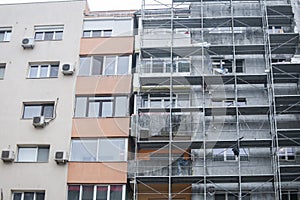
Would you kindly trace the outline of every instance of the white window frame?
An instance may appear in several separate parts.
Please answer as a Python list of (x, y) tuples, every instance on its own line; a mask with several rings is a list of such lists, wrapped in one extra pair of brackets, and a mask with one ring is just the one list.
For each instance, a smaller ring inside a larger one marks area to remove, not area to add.
[(44, 116), (44, 112), (45, 106), (49, 106), (51, 105), (53, 107), (52, 112), (52, 117), (44, 117), (47, 118), (51, 118), (49, 119), (53, 118), (53, 117), (55, 114), (55, 103), (53, 102), (36, 103), (33, 102), (24, 102), (23, 104), (23, 108), (22, 119), (33, 119), (30, 117), (25, 117), (27, 118), (24, 117), (25, 113), (25, 107), (28, 106), (40, 106), (41, 108), (41, 112), (39, 116)]
[[(156, 101), (160, 101), (161, 106), (159, 108), (166, 108), (165, 103), (165, 101), (170, 101), (170, 97), (168, 96), (160, 96), (154, 97), (150, 95), (152, 94), (147, 94), (146, 98), (142, 98), (142, 107), (147, 108), (156, 108), (158, 107), (151, 107), (151, 101), (156, 100)], [(181, 108), (182, 106), (179, 105), (180, 100), (179, 97), (181, 95), (188, 95), (188, 97), (189, 105), (187, 106), (188, 108), (191, 104), (191, 97), (190, 93), (176, 93), (172, 98), (172, 99), (174, 103), (173, 107), (177, 108)]]
[(21, 200), (24, 200), (24, 193), (30, 192), (28, 193), (34, 193), (34, 200), (36, 199), (36, 193), (44, 193), (44, 198), (45, 196), (44, 200), (46, 199), (46, 194), (45, 190), (40, 190), (42, 191), (35, 190), (23, 191), (13, 190), (12, 193), (12, 200), (14, 199), (15, 192), (16, 193), (21, 193)]
[[(78, 74), (78, 76), (118, 76), (127, 75), (131, 74), (132, 56), (133, 55), (124, 55), (120, 56), (110, 55), (103, 56), (99, 55), (99, 57), (103, 57), (102, 69), (101, 74), (97, 75), (92, 75), (93, 67), (93, 58), (97, 56), (97, 55), (93, 56), (82, 56), (82, 58), (89, 58), (90, 62), (89, 69), (89, 74), (87, 75), (82, 75)], [(119, 61), (119, 57), (123, 57), (124, 56), (128, 56), (128, 60), (129, 60), (127, 72), (126, 74), (117, 74), (117, 72)], [(107, 75), (103, 73), (105, 73), (105, 69), (107, 58), (108, 57), (115, 57), (115, 63), (114, 70), (114, 74)]]
[[(295, 149), (292, 147), (281, 147), (283, 148), (279, 148), (278, 152), (279, 160), (282, 161), (295, 161), (296, 157)], [(293, 159), (289, 159), (289, 156), (293, 156)], [(293, 151), (292, 152), (292, 154), (290, 154), (289, 150)]]
[[(93, 32), (98, 31), (100, 31), (101, 32), (99, 37), (112, 37), (113, 31), (112, 29), (96, 29), (90, 30), (86, 29), (88, 30), (83, 30), (83, 34), (82, 37), (85, 38), (98, 38), (94, 36), (93, 37)], [(107, 35), (103, 34), (107, 31), (110, 31), (110, 35)], [(87, 32), (90, 34), (88, 36), (84, 36), (84, 33)]]
[[(55, 25), (53, 26), (49, 25), (51, 26), (35, 26), (35, 31), (34, 35), (35, 41), (61, 41), (63, 39), (64, 31), (64, 26), (62, 25)], [(45, 39), (45, 33), (48, 32), (53, 32), (53, 36), (52, 39), (46, 40)], [(36, 39), (36, 34), (38, 33), (42, 33), (42, 38), (40, 39)], [(62, 32), (62, 37), (58, 39), (56, 37), (57, 32)]]
[[(27, 78), (30, 79), (35, 79), (52, 78), (58, 78), (59, 74), (59, 70), (60, 66), (59, 62), (55, 62), (51, 63), (29, 63), (29, 68)], [(50, 76), (51, 71), (51, 67), (55, 65), (59, 66), (58, 67), (58, 69), (57, 76)], [(46, 65), (48, 66), (47, 73), (46, 77), (41, 77), (41, 70), (42, 66), (46, 66)], [(36, 66), (38, 67), (37, 72), (37, 76), (35, 77), (30, 77), (32, 67), (35, 67)]]
[(122, 184), (116, 184), (104, 185), (98, 184), (100, 185), (94, 185), (82, 184), (78, 185), (80, 184), (75, 185), (77, 184), (71, 184), (67, 186), (79, 186), (80, 188), (79, 195), (79, 199), (73, 199), (76, 200), (82, 200), (83, 190), (83, 186), (93, 186), (93, 200), (96, 200), (97, 191), (97, 187), (100, 186), (106, 186), (108, 187), (107, 194), (107, 200), (114, 200), (110, 198), (111, 186), (123, 185), (122, 186), (122, 200), (125, 200), (126, 196), (126, 185)]
[(0, 70), (3, 70), (3, 74), (2, 77), (0, 73), (0, 80), (3, 80), (5, 75), (6, 65), (5, 63), (0, 63)]
[(12, 29), (13, 28), (9, 27), (4, 28), (0, 27), (0, 32), (3, 32), (4, 34), (3, 40), (0, 40), (0, 42), (9, 42), (11, 39), (12, 33)]
[[(73, 145), (72, 147), (73, 141), (87, 140), (85, 141), (96, 141), (97, 143), (97, 147), (95, 157), (95, 161), (83, 161), (86, 162), (118, 162), (127, 162), (128, 158), (128, 140), (127, 138), (99, 138), (97, 139), (75, 139), (71, 140), (71, 144), (70, 157), (70, 162), (82, 162), (80, 161), (73, 161), (72, 158), (72, 151)], [(119, 161), (111, 160), (99, 160), (99, 155), (100, 141), (105, 139), (109, 139), (107, 140), (116, 139), (124, 139), (125, 146), (124, 149), (124, 160), (117, 160)]]
[[(49, 162), (50, 146), (44, 145), (39, 145), (37, 146), (18, 146), (18, 155), (17, 162), (22, 163), (47, 163)], [(35, 150), (35, 156), (34, 154), (35, 160), (31, 161), (20, 161), (19, 158), (20, 160), (19, 153), (20, 149), (27, 149), (30, 148)], [(49, 152), (48, 150), (48, 159), (47, 161), (39, 162), (38, 160), (39, 152), (39, 148), (48, 148)]]

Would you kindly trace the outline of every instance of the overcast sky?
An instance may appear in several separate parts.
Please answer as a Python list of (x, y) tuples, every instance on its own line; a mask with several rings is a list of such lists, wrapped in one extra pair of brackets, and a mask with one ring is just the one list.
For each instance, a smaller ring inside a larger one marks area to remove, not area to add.
[[(88, 0), (90, 7), (91, 10), (117, 10), (136, 9), (140, 9), (142, 0)], [(17, 3), (32, 2), (51, 1), (58, 1), (56, 0), (0, 0), (0, 4), (11, 3)]]

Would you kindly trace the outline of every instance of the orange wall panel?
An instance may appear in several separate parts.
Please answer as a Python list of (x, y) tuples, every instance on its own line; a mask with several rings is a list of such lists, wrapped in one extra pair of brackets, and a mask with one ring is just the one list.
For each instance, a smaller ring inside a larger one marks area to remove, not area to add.
[(113, 55), (132, 54), (133, 52), (134, 46), (133, 48), (134, 41), (134, 37), (130, 36), (131, 37), (118, 37), (98, 38), (82, 38), (81, 41), (80, 55)]
[(82, 184), (86, 183), (99, 184), (119, 184), (126, 183), (127, 181), (127, 163), (86, 163), (70, 162), (68, 165), (68, 183), (74, 183), (72, 184), (78, 183)]
[(124, 137), (128, 137), (129, 135), (129, 131), (130, 117), (125, 117), (121, 118), (77, 118), (73, 119), (72, 132), (72, 137)]
[(131, 88), (132, 76), (130, 75), (125, 75), (123, 76), (99, 76), (81, 77), (77, 77), (76, 86), (76, 94), (80, 95), (101, 94), (128, 94), (131, 92)]

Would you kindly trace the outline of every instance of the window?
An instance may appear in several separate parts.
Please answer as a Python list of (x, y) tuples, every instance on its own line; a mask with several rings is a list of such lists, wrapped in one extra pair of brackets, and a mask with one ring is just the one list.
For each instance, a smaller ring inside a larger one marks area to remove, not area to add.
[(112, 30), (84, 30), (83, 32), (83, 36), (84, 38), (99, 37), (108, 37), (112, 36)]
[(49, 154), (49, 146), (41, 146), (25, 147), (19, 146), (18, 149), (18, 162), (48, 162)]
[(296, 191), (282, 191), (282, 200), (296, 200), (300, 199), (298, 197), (298, 192)]
[[(220, 194), (215, 194), (214, 196), (215, 198), (213, 199), (218, 200), (239, 200), (239, 194), (237, 193), (218, 193)], [(242, 193), (242, 199), (245, 200), (249, 200), (251, 199), (250, 194)]]
[[(231, 147), (226, 149), (213, 149), (213, 160), (216, 161), (237, 161), (238, 159), (237, 155), (236, 157)], [(240, 160), (243, 161), (248, 161), (249, 159), (249, 150), (245, 148), (239, 148), (239, 152)]]
[(10, 28), (0, 28), (0, 42), (7, 42), (11, 40), (12, 29)]
[(172, 69), (173, 74), (174, 73), (189, 73), (191, 70), (191, 63), (189, 59), (186, 59), (177, 57), (173, 60), (173, 64), (169, 58), (163, 58), (159, 59), (155, 58), (145, 59), (142, 61), (142, 67), (141, 71), (144, 73), (170, 73)]
[(22, 191), (18, 192), (20, 191), (17, 191), (13, 192), (13, 200), (45, 200), (45, 191)]
[(75, 116), (76, 117), (123, 117), (128, 115), (128, 97), (126, 96), (98, 96), (94, 97), (76, 97)]
[[(233, 60), (231, 59), (216, 58), (212, 58), (213, 75), (214, 74), (223, 74), (232, 73), (234, 72), (233, 67)], [(244, 71), (244, 59), (236, 59), (235, 61), (236, 69), (235, 73), (243, 73)]]
[(99, 139), (88, 139), (72, 140), (71, 155), (71, 161), (97, 162), (126, 161), (127, 157), (126, 153), (127, 151), (127, 139), (123, 138), (103, 138)]
[(3, 79), (4, 79), (5, 71), (5, 69), (6, 65), (4, 64), (0, 64), (0, 80)]
[(53, 116), (54, 107), (54, 103), (38, 104), (26, 104), (28, 103), (24, 104), (23, 117), (23, 119), (30, 119), (34, 117), (40, 116), (44, 116), (46, 118), (52, 118)]
[(269, 34), (273, 34), (284, 33), (283, 28), (280, 26), (269, 26), (268, 29)]
[(45, 41), (58, 40), (62, 40), (63, 36), (63, 31), (64, 27), (62, 26), (35, 26), (35, 40), (38, 41)]
[(80, 57), (80, 63), (79, 76), (83, 76), (102, 75), (125, 75), (129, 74), (130, 70), (129, 68), (130, 64), (130, 56), (93, 56), (89, 57)]
[(126, 189), (125, 185), (69, 185), (68, 188), (68, 200), (109, 200), (107, 199), (114, 200), (125, 200), (125, 189)]
[(28, 78), (56, 78), (58, 77), (59, 63), (55, 63), (51, 64), (47, 63), (43, 63), (41, 64), (30, 64), (29, 72), (28, 74)]
[(283, 147), (285, 148), (280, 148), (278, 151), (279, 159), (283, 161), (294, 161), (295, 159), (295, 153), (294, 148), (290, 147)]
[[(142, 105), (143, 107), (160, 108), (168, 108), (171, 106), (169, 94), (148, 94), (142, 96)], [(172, 100), (173, 98), (173, 102), (172, 106), (175, 107), (189, 107), (190, 105), (190, 95), (188, 94), (174, 94)]]

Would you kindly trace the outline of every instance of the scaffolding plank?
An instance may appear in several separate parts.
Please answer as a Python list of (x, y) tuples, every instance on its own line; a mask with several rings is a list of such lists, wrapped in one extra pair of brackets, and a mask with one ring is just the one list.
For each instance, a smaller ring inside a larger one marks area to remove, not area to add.
[(300, 114), (300, 105), (298, 104), (296, 105), (279, 105), (277, 106), (276, 104), (276, 114)]
[(279, 129), (277, 131), (279, 139), (280, 138), (300, 138), (300, 129)]
[(267, 114), (269, 110), (269, 106), (265, 105), (258, 105), (254, 106), (246, 106), (232, 107), (234, 106), (226, 107), (215, 107), (205, 108), (205, 115), (208, 116), (215, 116), (236, 115), (236, 109), (238, 109), (238, 113), (241, 115), (265, 115)]
[(293, 13), (291, 5), (285, 4), (283, 5), (268, 5), (267, 8), (267, 15), (270, 16), (283, 16), (287, 18), (291, 18), (293, 17)]
[(300, 75), (300, 74), (295, 74), (292, 73), (288, 74), (274, 74), (274, 83), (289, 83), (287, 84), (294, 83), (298, 83)]
[[(140, 82), (141, 86), (163, 86), (170, 85), (170, 80), (171, 80), (170, 76), (152, 76), (146, 75), (148, 76), (140, 76)], [(196, 76), (190, 75), (192, 76), (172, 76), (172, 84), (175, 85), (202, 85), (202, 77), (200, 76)]]
[(300, 73), (300, 63), (287, 63), (284, 62), (280, 63), (273, 63), (272, 65), (273, 69), (273, 73)]
[(275, 100), (276, 106), (289, 105), (295, 105), (300, 103), (300, 95), (277, 95), (276, 97), (275, 95)]

